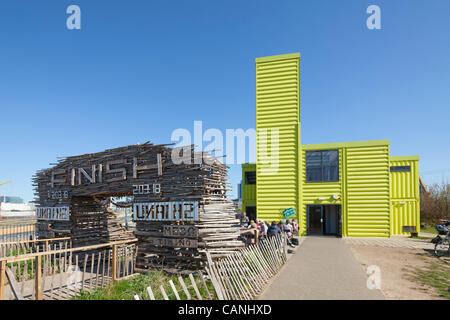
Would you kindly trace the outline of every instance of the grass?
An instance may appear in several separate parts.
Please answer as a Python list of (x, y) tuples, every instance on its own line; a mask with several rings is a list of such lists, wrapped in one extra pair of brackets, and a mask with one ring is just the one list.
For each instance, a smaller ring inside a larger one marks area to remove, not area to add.
[(427, 261), (425, 267), (418, 267), (409, 270), (410, 279), (422, 285), (431, 287), (435, 289), (439, 296), (446, 299), (450, 299), (450, 267), (448, 262), (435, 259), (431, 261)]
[[(186, 300), (187, 298), (180, 285), (177, 276), (167, 274), (161, 271), (154, 271), (144, 274), (140, 274), (130, 279), (118, 281), (115, 283), (110, 283), (105, 287), (95, 289), (89, 292), (87, 291), (80, 291), (80, 295), (72, 298), (72, 300), (134, 300), (134, 295), (138, 294), (141, 300), (148, 299), (147, 287), (150, 286), (155, 296), (155, 300), (162, 300), (164, 299), (159, 288), (162, 285), (170, 300), (175, 300), (176, 298), (169, 284), (169, 280), (173, 281), (182, 300)], [(208, 296), (199, 277), (194, 276), (196, 283), (201, 295), (204, 299)], [(193, 300), (197, 299), (194, 289), (189, 287), (191, 283), (188, 277), (183, 276), (183, 279)], [(212, 284), (209, 280), (204, 280), (207, 284), (208, 289), (211, 294), (215, 293)]]
[(422, 232), (427, 233), (436, 234), (438, 233), (435, 227), (436, 226), (426, 226), (428, 227), (423, 227), (419, 230)]

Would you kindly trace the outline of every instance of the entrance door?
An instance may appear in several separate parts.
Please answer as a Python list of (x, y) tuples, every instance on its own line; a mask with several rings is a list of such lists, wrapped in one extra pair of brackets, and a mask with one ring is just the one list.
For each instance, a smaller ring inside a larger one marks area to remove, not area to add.
[(312, 235), (332, 235), (341, 236), (341, 222), (340, 205), (307, 205), (307, 234)]
[(327, 235), (340, 235), (340, 206), (336, 205), (327, 205), (323, 207), (324, 217), (325, 229), (324, 233)]
[(308, 206), (308, 234), (323, 234), (323, 230), (322, 226), (323, 216), (322, 218), (323, 212), (323, 206), (310, 205), (312, 206)]

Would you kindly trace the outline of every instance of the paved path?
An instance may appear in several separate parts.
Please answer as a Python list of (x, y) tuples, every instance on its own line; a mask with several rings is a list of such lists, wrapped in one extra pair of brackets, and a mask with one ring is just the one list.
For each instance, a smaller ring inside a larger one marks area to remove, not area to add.
[(384, 296), (380, 290), (369, 290), (366, 285), (367, 277), (366, 272), (353, 255), (350, 249), (346, 244), (344, 239), (331, 237), (307, 237), (295, 253), (272, 281), (260, 297), (260, 299), (275, 300), (281, 299), (288, 300), (324, 300), (343, 299), (347, 300), (360, 299), (365, 300), (384, 299)]
[(374, 237), (370, 238), (358, 237), (352, 237), (344, 238), (345, 242), (349, 245), (374, 246), (388, 247), (397, 248), (424, 249), (433, 250), (435, 245), (431, 242), (431, 238), (427, 240), (405, 237), (397, 236), (399, 237), (382, 238), (378, 238)]

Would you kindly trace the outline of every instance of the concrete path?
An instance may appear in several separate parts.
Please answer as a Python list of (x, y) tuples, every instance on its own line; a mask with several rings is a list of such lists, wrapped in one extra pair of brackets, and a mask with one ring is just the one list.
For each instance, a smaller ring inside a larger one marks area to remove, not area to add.
[(380, 290), (371, 290), (366, 287), (367, 275), (360, 263), (356, 260), (344, 239), (332, 237), (310, 237), (306, 238), (295, 253), (263, 292), (259, 299), (276, 300), (333, 300), (337, 299), (350, 300), (369, 300), (384, 299), (384, 296)]
[(415, 238), (411, 238), (407, 236), (395, 236), (388, 238), (378, 238), (374, 237), (370, 238), (358, 237), (350, 237), (344, 238), (345, 242), (349, 245), (368, 246), (376, 246), (398, 248), (422, 249), (429, 250), (433, 250), (435, 245), (436, 244), (431, 243), (431, 238), (426, 240)]

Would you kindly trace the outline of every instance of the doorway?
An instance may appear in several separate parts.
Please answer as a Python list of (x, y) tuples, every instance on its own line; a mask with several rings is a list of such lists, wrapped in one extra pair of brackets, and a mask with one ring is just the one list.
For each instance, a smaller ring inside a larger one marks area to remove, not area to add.
[(254, 220), (256, 223), (256, 206), (247, 206), (246, 209), (246, 214), (249, 220), (250, 222), (250, 220)]
[(341, 220), (340, 205), (307, 205), (307, 235), (328, 235), (341, 236)]

